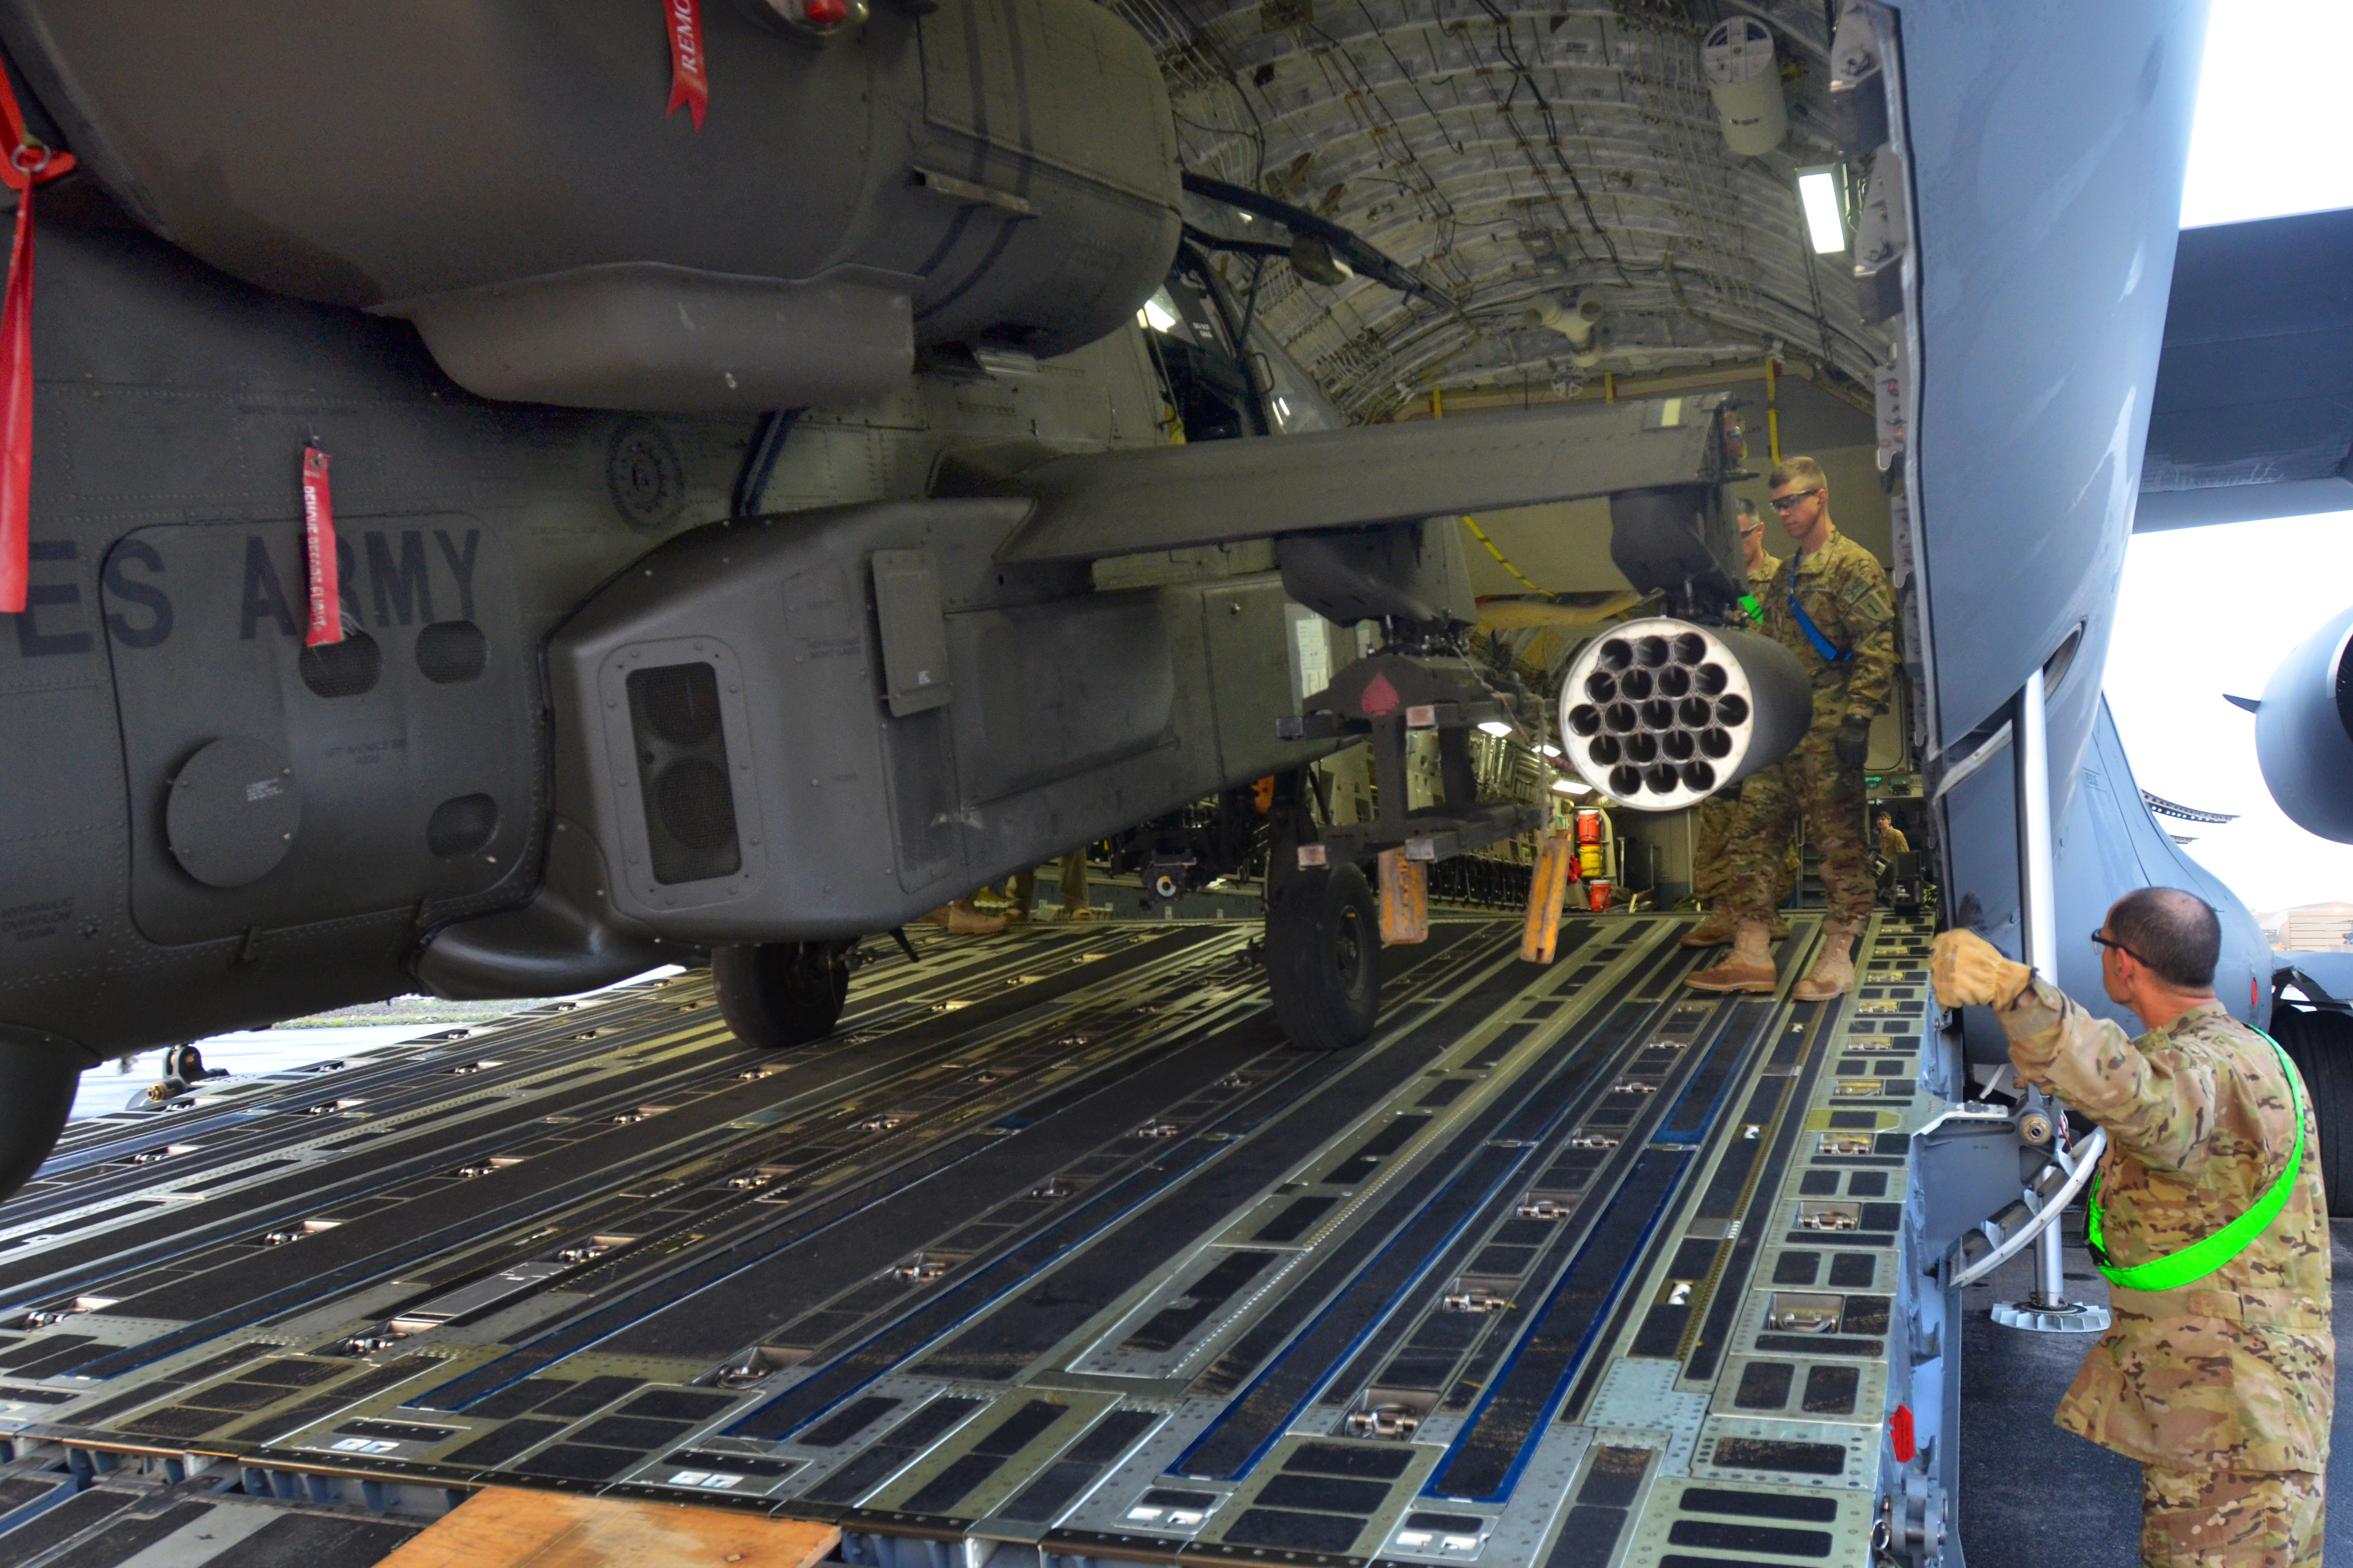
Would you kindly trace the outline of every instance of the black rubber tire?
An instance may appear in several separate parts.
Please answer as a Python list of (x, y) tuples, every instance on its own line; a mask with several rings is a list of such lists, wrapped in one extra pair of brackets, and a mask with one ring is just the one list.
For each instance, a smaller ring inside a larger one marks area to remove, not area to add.
[(1378, 910), (1372, 891), (1358, 868), (1345, 866), (1303, 869), (1282, 885), (1268, 911), (1264, 952), (1272, 1006), (1283, 1031), (1295, 1047), (1315, 1050), (1343, 1050), (1362, 1044), (1374, 1031), (1379, 1016), (1380, 948)]
[(807, 1045), (832, 1032), (840, 1016), (848, 989), (846, 953), (825, 942), (720, 945), (712, 952), (712, 971), (718, 1005), (723, 1018), (744, 1044), (761, 1049), (783, 1049)]
[(2272, 1033), (2291, 1057), (2307, 1089), (2330, 1216), (2353, 1217), (2353, 1016), (2328, 1012), (2297, 1010), (2275, 1008)]
[(0, 1119), (0, 1201), (13, 1194), (31, 1177), (49, 1155), (70, 1113), (83, 1068), (90, 1063), (88, 1055), (53, 1037), (0, 1027), (0, 1102), (8, 1108), (5, 1119)]

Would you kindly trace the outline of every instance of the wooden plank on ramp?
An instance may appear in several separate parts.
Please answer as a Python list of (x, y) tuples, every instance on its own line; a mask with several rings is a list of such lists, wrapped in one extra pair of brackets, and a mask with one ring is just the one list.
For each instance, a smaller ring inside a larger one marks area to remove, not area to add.
[(385, 1558), (378, 1568), (813, 1568), (841, 1538), (834, 1526), (670, 1503), (594, 1498), (496, 1486), (480, 1491)]

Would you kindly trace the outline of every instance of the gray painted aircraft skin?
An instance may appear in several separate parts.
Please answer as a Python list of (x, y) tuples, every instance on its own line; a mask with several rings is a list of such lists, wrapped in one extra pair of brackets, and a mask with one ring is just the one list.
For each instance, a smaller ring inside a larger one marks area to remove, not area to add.
[[(2019, 917), (2015, 777), (2010, 761), (2010, 706), (2032, 669), (2044, 668), (2061, 903), (2060, 984), (2104, 1009), (2095, 952), (2065, 933), (2096, 927), (2075, 918), (2143, 881), (2193, 887), (2225, 913), (2219, 994), (2241, 1016), (2269, 1016), (2270, 952), (2242, 903), (2159, 834), (2151, 834), (2132, 790), (2083, 800), (2078, 784), (2103, 721), (2100, 688), (2126, 541), (2133, 525), (2178, 229), (2179, 197), (2204, 28), (2203, 5), (2072, 8), (2042, 19), (2033, 61), (2010, 60), (1975, 15), (1934, 5), (1903, 9), (1925, 307), (1915, 340), (1921, 370), (1911, 454), (1911, 513), (1919, 543), (1929, 791), (1939, 801), (1950, 916), (2015, 949)], [(2000, 1053), (1989, 1019), (1969, 1018), (1973, 1049)], [(2107, 847), (2121, 837), (2140, 846), (2130, 859)]]

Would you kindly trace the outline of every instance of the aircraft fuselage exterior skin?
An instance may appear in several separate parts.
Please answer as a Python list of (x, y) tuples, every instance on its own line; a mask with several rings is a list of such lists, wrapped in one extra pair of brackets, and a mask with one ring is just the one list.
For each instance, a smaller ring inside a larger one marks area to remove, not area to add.
[[(2207, 7), (2199, 0), (2163, 4), (1978, 8), (1919, 2), (1898, 6), (1919, 307), (1912, 316), (1906, 492), (1915, 710), (1929, 794), (1939, 802), (1947, 916), (2015, 951), (2021, 939), (2016, 792), (2008, 728), (2012, 702), (2036, 666), (2045, 667), (2063, 987), (2105, 1011), (2096, 952), (2082, 939), (2122, 892), (2153, 883), (2191, 887), (2224, 911), (2225, 952), (2217, 987), (2239, 1016), (2269, 1016), (2271, 961), (2258, 928), (2237, 900), (2150, 824), (2129, 782), (2094, 759), (2102, 679), (2137, 497), (2168, 296)], [(1989, 1019), (1968, 1018), (1971, 1055), (1992, 1060), (2003, 1047)], [(2034, 29), (2032, 51), (2003, 47), (2013, 26)], [(2109, 787), (2090, 802), (2077, 798), (2087, 771)]]

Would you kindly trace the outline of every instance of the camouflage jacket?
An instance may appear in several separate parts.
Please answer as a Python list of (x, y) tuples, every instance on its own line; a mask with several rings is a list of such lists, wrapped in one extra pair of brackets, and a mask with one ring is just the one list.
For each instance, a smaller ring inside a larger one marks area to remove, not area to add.
[(1746, 579), (1746, 591), (1758, 604), (1758, 611), (1752, 622), (1761, 627), (1763, 624), (1763, 598), (1773, 574), (1780, 568), (1782, 561), (1767, 552), (1763, 552), (1760, 566), (1755, 571), (1748, 573)]
[(2212, 1234), (2252, 1207), (2283, 1169), (2295, 1131), (2291, 1089), (2306, 1109), (2300, 1175), (2283, 1210), (2236, 1258), (2211, 1275), (2168, 1291), (2111, 1290), (2114, 1325), (2093, 1349), (2057, 1413), (2060, 1426), (2144, 1463), (2177, 1470), (2326, 1471), (2333, 1407), (2334, 1346), (2330, 1322), (2330, 1248), (2316, 1132), (2304, 1085), (2284, 1081), (2273, 1047), (2215, 1004), (2200, 1005), (2135, 1041), (2038, 978), (2012, 1008), (1998, 1011), (2020, 1074), (2105, 1127), (2111, 1142), (2098, 1177), (2109, 1259), (2121, 1268), (2169, 1255)]
[[(1884, 571), (1871, 553), (1832, 528), (1823, 550), (1786, 563), (1774, 563), (1771, 575), (1755, 590), (1764, 611), (1763, 631), (1792, 650), (1807, 671), (1815, 693), (1818, 723), (1833, 708), (1841, 717), (1869, 718), (1886, 707), (1896, 661), (1893, 590)], [(1852, 652), (1852, 658), (1835, 662), (1822, 658), (1789, 608), (1790, 584), (1794, 579), (1797, 598), (1823, 637), (1838, 650)]]

